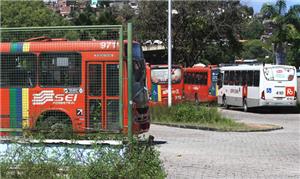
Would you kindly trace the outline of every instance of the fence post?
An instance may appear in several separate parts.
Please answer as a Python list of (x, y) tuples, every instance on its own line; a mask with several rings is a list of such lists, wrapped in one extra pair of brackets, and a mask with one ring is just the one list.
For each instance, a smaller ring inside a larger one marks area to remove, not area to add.
[(123, 27), (121, 27), (119, 31), (119, 124), (121, 131), (123, 128)]
[(131, 141), (133, 135), (132, 130), (133, 121), (132, 118), (132, 103), (133, 105), (132, 96), (132, 60), (132, 23), (128, 23), (127, 36), (128, 40), (127, 41), (127, 55), (128, 73), (128, 136)]

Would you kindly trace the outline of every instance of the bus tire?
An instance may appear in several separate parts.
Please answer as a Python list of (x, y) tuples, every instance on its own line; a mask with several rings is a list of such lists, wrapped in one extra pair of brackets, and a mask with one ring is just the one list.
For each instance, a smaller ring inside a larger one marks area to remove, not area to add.
[(248, 111), (248, 107), (246, 98), (244, 98), (243, 101), (243, 111), (246, 112)]
[(197, 94), (195, 94), (195, 104), (198, 105), (200, 104), (200, 100), (198, 98)]
[(223, 96), (222, 103), (223, 103), (223, 107), (226, 109), (229, 109), (229, 105), (227, 103), (226, 96)]
[(51, 112), (47, 112), (45, 117), (42, 115), (37, 122), (36, 128), (37, 126), (38, 131), (47, 133), (48, 134), (52, 134), (57, 135), (65, 133), (72, 133), (72, 123), (70, 119), (65, 113), (59, 112), (53, 112), (53, 115), (51, 115)]

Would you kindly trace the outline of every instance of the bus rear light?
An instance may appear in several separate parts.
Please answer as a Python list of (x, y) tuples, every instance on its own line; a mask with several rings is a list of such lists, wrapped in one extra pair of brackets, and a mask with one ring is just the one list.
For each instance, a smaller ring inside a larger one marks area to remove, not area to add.
[(265, 100), (265, 92), (263, 90), (261, 94), (261, 99)]
[(294, 75), (289, 75), (288, 77), (288, 81), (292, 81), (294, 77)]
[(209, 95), (212, 95), (212, 92), (210, 88), (209, 91)]

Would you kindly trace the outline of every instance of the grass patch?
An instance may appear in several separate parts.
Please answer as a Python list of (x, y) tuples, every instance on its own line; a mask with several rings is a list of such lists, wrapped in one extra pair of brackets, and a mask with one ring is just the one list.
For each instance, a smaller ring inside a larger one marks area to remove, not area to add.
[(165, 178), (166, 174), (163, 168), (161, 160), (159, 158), (159, 154), (151, 144), (134, 140), (131, 144), (111, 147), (103, 145), (96, 145), (86, 148), (78, 148), (78, 146), (70, 146), (66, 147), (58, 146), (49, 148), (49, 146), (42, 144), (35, 145), (29, 144), (10, 144), (6, 151), (0, 154), (0, 174), (1, 178), (52, 178), (81, 178), (85, 179), (96, 178)]
[[(20, 178), (28, 179), (35, 178), (80, 178), (84, 179), (105, 178), (156, 178), (161, 179), (166, 178), (166, 174), (162, 162), (159, 158), (159, 153), (148, 139), (135, 136), (133, 141), (129, 141), (126, 134), (118, 133), (98, 132), (83, 134), (77, 134), (68, 128), (63, 128), (58, 131), (30, 130), (23, 132), (23, 138), (11, 138), (16, 143), (0, 144), (0, 178), (9, 178), (7, 179)], [(89, 140), (95, 143), (91, 146), (71, 144), (46, 144), (42, 142), (46, 139), (68, 139), (74, 143), (79, 140)], [(122, 145), (107, 145), (109, 144), (100, 145), (96, 143), (104, 140), (112, 140), (121, 141)], [(38, 143), (21, 143), (24, 138), (26, 142), (32, 140), (41, 141)], [(5, 148), (6, 145), (10, 147)]]
[(218, 111), (216, 107), (212, 106), (208, 107), (207, 105), (194, 105), (190, 103), (184, 103), (176, 105), (169, 108), (164, 106), (154, 106), (151, 110), (151, 115), (153, 123), (164, 124), (181, 127), (194, 128), (221, 131), (246, 132), (251, 131), (260, 131), (273, 129), (278, 127), (277, 126), (269, 125), (256, 125), (250, 124), (240, 123), (228, 118), (223, 117)]

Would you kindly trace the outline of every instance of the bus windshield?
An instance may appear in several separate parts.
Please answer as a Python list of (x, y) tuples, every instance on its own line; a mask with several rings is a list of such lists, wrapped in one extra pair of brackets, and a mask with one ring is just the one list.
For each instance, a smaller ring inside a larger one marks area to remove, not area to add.
[[(132, 56), (133, 60), (144, 60), (143, 52), (141, 48), (140, 44), (134, 43), (132, 43)], [(125, 54), (127, 58), (127, 44), (125, 44)]]
[[(168, 82), (168, 68), (158, 68), (156, 69), (152, 69), (151, 72), (151, 79), (152, 83), (161, 84), (167, 84)], [(179, 68), (174, 68), (171, 70), (171, 74), (172, 84), (175, 84), (180, 83), (182, 76), (181, 69)]]
[(292, 81), (295, 75), (295, 70), (293, 68), (283, 67), (265, 67), (263, 71), (264, 71), (264, 75), (267, 80), (272, 81)]
[(218, 79), (219, 70), (217, 69), (213, 69), (212, 72), (212, 81), (213, 83), (217, 83)]

